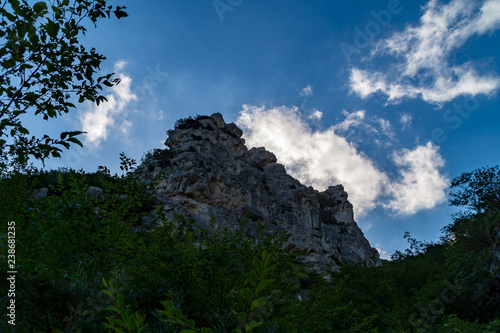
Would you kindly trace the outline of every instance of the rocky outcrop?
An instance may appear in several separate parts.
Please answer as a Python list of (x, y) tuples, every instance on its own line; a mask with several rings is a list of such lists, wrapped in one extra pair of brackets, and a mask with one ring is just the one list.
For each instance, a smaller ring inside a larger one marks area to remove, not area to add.
[(157, 178), (156, 193), (158, 201), (167, 215), (172, 217), (177, 213), (186, 214), (202, 226), (208, 228), (210, 219), (214, 218), (218, 227), (240, 228), (242, 218), (246, 217), (252, 221), (262, 221), (267, 232), (286, 231), (291, 234), (287, 246), (295, 251), (307, 251), (304, 261), (319, 267), (332, 263), (335, 268), (350, 262), (365, 263), (369, 265), (381, 265), (378, 252), (371, 247), (354, 220), (352, 206), (349, 202), (347, 194), (341, 185), (333, 186), (322, 193), (306, 186), (286, 173), (284, 166), (277, 163), (276, 155), (262, 148), (247, 148), (240, 129), (234, 123), (226, 124), (221, 115), (217, 113), (209, 117), (203, 116), (178, 122), (176, 128), (168, 132), (169, 136), (165, 143), (168, 149), (155, 151), (136, 171), (146, 183)]

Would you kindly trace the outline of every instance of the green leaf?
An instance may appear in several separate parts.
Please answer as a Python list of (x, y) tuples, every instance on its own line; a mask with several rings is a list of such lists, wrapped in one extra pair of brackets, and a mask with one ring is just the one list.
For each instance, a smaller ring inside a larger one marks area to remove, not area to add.
[(197, 333), (195, 331), (191, 330), (184, 330), (180, 331), (180, 333)]
[(256, 286), (257, 284), (257, 277), (255, 271), (251, 271), (249, 275), (249, 279), (252, 286)]
[(181, 318), (183, 317), (182, 312), (180, 309), (174, 308), (173, 307), (173, 312), (175, 317), (177, 318)]
[(57, 114), (53, 107), (53, 106), (47, 108), (47, 113), (49, 117), (53, 118), (57, 116)]
[(263, 290), (270, 286), (273, 282), (275, 280), (269, 279), (268, 280), (264, 280), (259, 283), (256, 289), (256, 293), (258, 294), (259, 293)]
[(236, 314), (237, 317), (243, 320), (245, 320), (247, 318), (247, 314), (244, 312), (240, 312)]
[(81, 131), (69, 131), (71, 132), (67, 132), (69, 133), (69, 137), (73, 137), (77, 135), (79, 135), (87, 132)]
[(264, 296), (253, 301), (251, 305), (251, 311), (253, 311), (257, 308), (261, 306), (266, 303), (266, 299)]
[(27, 135), (29, 134), (29, 131), (25, 128), (21, 126), (18, 128), (18, 129), (20, 133)]
[(83, 145), (77, 138), (71, 137), (66, 140), (69, 141), (78, 145), (82, 147), (83, 147)]
[(253, 261), (253, 264), (256, 270), (256, 271), (260, 273), (262, 270), (262, 262), (257, 258), (256, 257)]
[(121, 7), (117, 6), (116, 11), (115, 9), (114, 13), (118, 20), (119, 19), (123, 17), (127, 17), (129, 15), (124, 11), (121, 9), (126, 9), (126, 7)]
[(62, 16), (63, 12), (60, 8), (55, 6), (51, 6), (51, 7), (54, 12), (54, 14), (56, 18), (60, 18)]
[(268, 268), (270, 266), (272, 258), (272, 255), (267, 255), (267, 256), (264, 262), (264, 268)]
[(262, 325), (262, 322), (257, 322), (253, 320), (251, 322), (247, 324), (245, 328), (246, 330), (246, 332), (248, 332), (261, 325)]
[(24, 99), (31, 103), (35, 103), (36, 101), (40, 96), (39, 94), (32, 92), (28, 92), (24, 97)]
[(111, 306), (106, 309), (109, 310), (115, 312), (119, 314), (120, 312), (121, 311), (117, 308), (113, 306)]
[(242, 293), (243, 297), (249, 300), (252, 298), (252, 292), (249, 288), (245, 288), (241, 290), (241, 295)]
[(22, 64), (19, 68), (21, 70), (33, 68), (34, 66), (30, 64), (24, 63), (26, 64)]
[(113, 300), (115, 299), (114, 295), (108, 290), (102, 290), (103, 293), (107, 295), (107, 296)]
[(41, 1), (39, 2), (38, 2), (33, 6), (33, 10), (38, 13), (43, 11), (46, 10), (47, 10), (47, 6), (45, 2)]
[(119, 294), (118, 293), (116, 302), (119, 307), (123, 307), (124, 303), (124, 298), (122, 294)]
[(2, 66), (6, 69), (8, 69), (14, 67), (16, 65), (16, 61), (12, 58), (8, 58), (10, 59), (7, 59), (2, 62)]
[(16, 16), (6, 11), (5, 11), (1, 13), (3, 14), (1, 15), (4, 15), (9, 21), (14, 22), (16, 21)]
[(49, 19), (48, 22), (45, 27), (48, 35), (53, 38), (56, 38), (60, 28), (59, 24), (55, 23)]
[(261, 275), (261, 278), (264, 279), (266, 278), (272, 269), (272, 267), (269, 267), (265, 269), (264, 270)]
[(130, 316), (127, 321), (127, 327), (130, 329), (134, 329), (136, 325), (136, 322), (134, 317), (132, 316)]
[(211, 329), (204, 327), (202, 328), (201, 329), (201, 333), (211, 333), (212, 331)]

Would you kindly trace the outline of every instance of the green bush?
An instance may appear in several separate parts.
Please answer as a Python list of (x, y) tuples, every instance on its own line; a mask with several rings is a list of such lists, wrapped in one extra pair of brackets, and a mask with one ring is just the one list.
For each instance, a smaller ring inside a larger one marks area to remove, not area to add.
[[(2, 221), (16, 221), (16, 262), (18, 273), (16, 303), (16, 327), (17, 331), (65, 332), (325, 332), (498, 332), (500, 304), (491, 284), (494, 273), (488, 270), (492, 249), (499, 244), (494, 233), (500, 223), (500, 214), (492, 210), (457, 216), (439, 243), (420, 242), (405, 234), (410, 249), (394, 254), (394, 261), (384, 261), (383, 267), (345, 266), (339, 274), (329, 270), (315, 271), (298, 264), (297, 256), (286, 251), (287, 235), (265, 233), (263, 225), (257, 224), (257, 236), (248, 238), (251, 221), (243, 221), (239, 230), (220, 229), (212, 219), (209, 230), (202, 229), (191, 220), (179, 215), (169, 221), (158, 208), (155, 212), (150, 190), (131, 173), (134, 161), (122, 155), (123, 176), (111, 176), (104, 166), (95, 173), (69, 170), (41, 171), (32, 168), (3, 175), (0, 179)], [(45, 198), (33, 199), (34, 189), (48, 186), (49, 192)], [(104, 190), (100, 198), (87, 195), (88, 186), (98, 186)], [(2, 258), (7, 255), (7, 247), (2, 243)], [(0, 308), (5, 310), (7, 298), (2, 298)], [(0, 329), (7, 330), (11, 328), (4, 322)]]

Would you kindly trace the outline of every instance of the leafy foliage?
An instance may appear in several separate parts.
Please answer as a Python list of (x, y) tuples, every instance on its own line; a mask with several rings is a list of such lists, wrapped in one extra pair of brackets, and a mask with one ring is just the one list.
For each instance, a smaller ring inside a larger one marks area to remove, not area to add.
[(461, 206), (466, 208), (477, 214), (487, 214), (496, 212), (500, 207), (500, 170), (499, 166), (489, 168), (487, 167), (470, 172), (463, 173), (452, 181), (451, 186), (457, 190), (450, 193), (451, 197), (450, 204), (456, 206)]
[[(0, 177), (0, 211), (3, 222), (15, 219), (18, 280), (16, 300), (17, 318), (16, 329), (21, 331), (61, 332), (247, 332), (495, 332), (499, 330), (500, 304), (493, 282), (495, 272), (490, 269), (491, 250), (499, 246), (496, 232), (500, 225), (500, 213), (493, 209), (457, 216), (440, 243), (420, 242), (405, 233), (410, 248), (393, 256), (396, 260), (384, 262), (383, 267), (346, 266), (339, 272), (309, 270), (300, 265), (295, 255), (286, 250), (287, 235), (265, 233), (263, 225), (257, 224), (257, 237), (250, 237), (249, 221), (243, 220), (241, 230), (230, 230), (217, 226), (214, 220), (207, 231), (181, 215), (168, 220), (161, 209), (154, 210), (151, 188), (136, 179), (132, 170), (134, 162), (122, 153), (120, 157), (124, 174), (112, 176), (104, 166), (92, 174), (71, 170), (43, 172), (27, 167), (22, 173), (13, 171)], [(48, 186), (47, 197), (32, 198), (35, 189)], [(102, 196), (88, 195), (88, 186), (98, 186), (103, 189)], [(2, 298), (0, 308), (5, 309), (6, 303)], [(2, 257), (8, 249), (2, 245)], [(2, 323), (4, 331), (11, 328)]]
[(102, 324), (111, 331), (120, 333), (127, 332), (141, 332), (146, 328), (143, 324), (145, 317), (136, 311), (132, 313), (125, 304), (124, 298), (122, 294), (116, 294), (117, 289), (113, 280), (107, 282), (103, 277), (103, 283), (106, 289), (102, 291), (105, 294), (112, 299), (113, 303), (107, 310), (112, 311), (112, 315), (106, 318), (108, 322)]
[(184, 129), (191, 128), (195, 129), (200, 127), (203, 125), (197, 120), (199, 119), (195, 119), (190, 116), (186, 118), (183, 118), (179, 119), (175, 122), (174, 126), (175, 128)]
[(107, 6), (106, 0), (76, 0), (71, 2), (67, 0), (41, 1), (35, 3), (27, 0), (2, 0), (0, 5), (0, 146), (1, 166), (5, 167), (5, 156), (12, 156), (21, 164), (26, 163), (31, 156), (42, 161), (50, 156), (60, 157), (61, 147), (69, 148), (71, 144), (83, 145), (76, 137), (84, 132), (78, 131), (66, 131), (61, 133), (59, 138), (52, 138), (47, 135), (40, 137), (30, 136), (30, 131), (22, 121), (29, 113), (40, 116), (45, 120), (67, 113), (73, 108), (75, 99), (80, 103), (87, 101), (98, 103), (107, 100), (100, 93), (104, 85), (110, 87), (119, 82), (118, 78), (112, 79), (113, 73), (95, 78), (101, 63), (106, 58), (93, 48), (88, 50), (80, 43), (79, 38), (86, 33), (85, 21), (90, 21), (94, 26), (101, 18), (110, 18), (111, 12), (118, 18), (127, 16), (123, 6)]

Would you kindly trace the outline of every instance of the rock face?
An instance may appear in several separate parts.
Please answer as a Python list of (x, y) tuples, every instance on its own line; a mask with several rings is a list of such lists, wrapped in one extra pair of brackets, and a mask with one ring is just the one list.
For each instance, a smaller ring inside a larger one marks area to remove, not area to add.
[(304, 261), (321, 268), (330, 263), (337, 268), (349, 262), (365, 263), (369, 265), (381, 265), (378, 253), (368, 242), (354, 220), (352, 206), (347, 199), (347, 194), (341, 185), (333, 186), (322, 193), (307, 187), (286, 173), (284, 166), (278, 163), (275, 155), (261, 147), (249, 149), (245, 146), (241, 131), (234, 123), (226, 124), (221, 115), (215, 114), (181, 121), (175, 129), (168, 132), (169, 136), (165, 143), (169, 149), (155, 151), (137, 170), (145, 182), (155, 179), (159, 174), (163, 175), (156, 188), (158, 201), (169, 217), (178, 212), (192, 218), (203, 227), (208, 227), (210, 219), (214, 217), (217, 225), (235, 230), (241, 225), (241, 219), (246, 217), (253, 221), (261, 221), (265, 226), (266, 231), (288, 231), (291, 236), (287, 246), (296, 251), (307, 251)]

